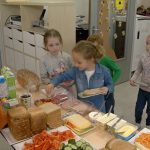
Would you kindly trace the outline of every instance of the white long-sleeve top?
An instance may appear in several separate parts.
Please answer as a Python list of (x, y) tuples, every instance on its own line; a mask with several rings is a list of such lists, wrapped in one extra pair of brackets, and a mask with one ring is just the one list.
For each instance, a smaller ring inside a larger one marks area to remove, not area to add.
[(136, 81), (140, 74), (142, 74), (141, 78), (141, 82), (147, 84), (148, 86), (139, 85), (141, 86), (139, 87), (145, 91), (150, 92), (150, 53), (148, 52), (147, 52), (143, 54), (140, 59), (136, 70), (132, 78), (131, 79), (131, 80)]
[(41, 58), (40, 63), (40, 74), (42, 83), (46, 84), (50, 83), (51, 79), (61, 73), (71, 68), (72, 66), (72, 62), (71, 57), (68, 53), (64, 52), (60, 52), (57, 56), (51, 55), (50, 51), (49, 53), (48, 51), (47, 54), (46, 54)]

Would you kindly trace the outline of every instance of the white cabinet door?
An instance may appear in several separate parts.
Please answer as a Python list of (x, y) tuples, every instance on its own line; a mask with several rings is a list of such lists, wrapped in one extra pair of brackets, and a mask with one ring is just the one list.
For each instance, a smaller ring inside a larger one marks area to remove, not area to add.
[(30, 70), (36, 73), (37, 71), (36, 66), (36, 62), (35, 58), (33, 58), (29, 56), (25, 56), (25, 68)]
[(36, 46), (44, 48), (45, 46), (44, 47), (44, 42), (43, 39), (44, 41), (44, 36), (40, 34), (35, 34), (35, 40)]
[(19, 40), (13, 39), (13, 41), (14, 49), (19, 51), (23, 52), (23, 42)]
[(14, 39), (22, 41), (23, 39), (22, 30), (18, 29), (13, 29), (13, 37)]
[(17, 70), (25, 68), (24, 67), (24, 55), (22, 53), (15, 51), (15, 69)]
[(10, 48), (6, 47), (5, 46), (5, 50), (6, 62), (7, 66), (13, 69), (15, 69), (15, 61), (14, 50)]
[(31, 32), (23, 31), (23, 40), (25, 43), (29, 43), (35, 45), (35, 37), (33, 32)]
[(13, 44), (13, 40), (12, 37), (4, 36), (4, 44), (10, 48), (14, 48)]
[(12, 30), (12, 28), (5, 26), (4, 27), (4, 36), (13, 37)]
[(37, 72), (37, 74), (40, 78), (40, 61), (38, 60), (36, 60)]
[(47, 53), (47, 51), (43, 48), (36, 46), (36, 57), (40, 59), (41, 57)]
[(36, 54), (36, 50), (35, 45), (33, 45), (29, 43), (24, 43), (24, 53), (25, 53), (31, 56), (35, 57), (36, 56), (35, 52)]

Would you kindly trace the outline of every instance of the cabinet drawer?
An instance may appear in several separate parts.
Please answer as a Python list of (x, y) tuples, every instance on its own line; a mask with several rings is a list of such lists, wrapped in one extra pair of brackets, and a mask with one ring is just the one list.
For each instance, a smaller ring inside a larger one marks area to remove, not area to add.
[(24, 43), (24, 53), (28, 54), (35, 57), (36, 56), (35, 53), (36, 50), (35, 45), (30, 44), (28, 43)]
[(13, 39), (14, 50), (15, 49), (19, 51), (23, 51), (23, 42), (19, 40)]
[(11, 48), (13, 48), (13, 41), (12, 37), (4, 36), (4, 41), (5, 45)]
[(39, 34), (35, 34), (35, 42), (37, 46), (44, 48), (45, 46), (44, 47), (44, 42), (43, 39), (44, 41), (44, 36)]
[(24, 55), (22, 53), (15, 51), (15, 69), (17, 70), (25, 68), (24, 67)]
[(36, 73), (36, 60), (34, 58), (27, 56), (25, 56), (25, 68), (30, 70)]
[(35, 37), (33, 32), (31, 32), (23, 31), (23, 41), (27, 43), (34, 44), (35, 46)]
[(47, 52), (44, 48), (38, 47), (36, 45), (36, 57), (40, 59), (43, 55), (47, 53)]
[(23, 40), (22, 34), (22, 30), (18, 29), (12, 29), (13, 31), (13, 38), (19, 40), (23, 41), (21, 40)]
[(12, 35), (12, 28), (8, 27), (5, 26), (4, 29), (4, 36), (12, 37), (13, 33)]
[(6, 47), (5, 48), (6, 62), (6, 63), (8, 66), (9, 67), (13, 69), (15, 68), (15, 63), (14, 50), (10, 48)]

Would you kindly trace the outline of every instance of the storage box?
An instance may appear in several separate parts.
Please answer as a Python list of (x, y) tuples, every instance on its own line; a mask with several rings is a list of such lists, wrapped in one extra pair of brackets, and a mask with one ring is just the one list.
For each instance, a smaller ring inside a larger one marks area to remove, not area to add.
[(138, 127), (132, 124), (128, 123), (126, 123), (126, 124), (117, 130), (115, 131), (118, 132), (123, 132), (124, 130), (124, 133), (119, 133), (117, 134), (116, 132), (116, 137), (121, 139), (124, 140), (128, 141), (129, 140), (135, 135), (138, 128)]

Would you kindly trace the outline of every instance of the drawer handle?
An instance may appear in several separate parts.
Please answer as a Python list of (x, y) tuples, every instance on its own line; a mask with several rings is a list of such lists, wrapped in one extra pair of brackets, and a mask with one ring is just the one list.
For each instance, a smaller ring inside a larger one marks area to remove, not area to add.
[(13, 29), (11, 27), (7, 27), (9, 29)]
[(35, 47), (35, 45), (29, 43), (29, 45), (32, 45), (30, 46)]
[(22, 30), (20, 29), (16, 29), (20, 32), (22, 32)]
[(33, 35), (35, 34), (32, 32), (28, 32)]
[(17, 40), (21, 43), (23, 43), (23, 41)]
[(137, 39), (141, 38), (140, 37), (140, 31), (138, 31), (137, 35)]
[(8, 38), (12, 40), (12, 38), (10, 37)]

